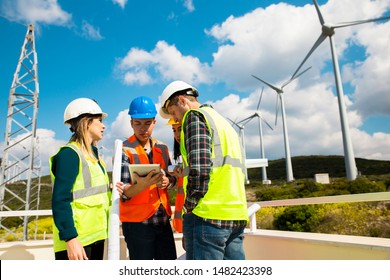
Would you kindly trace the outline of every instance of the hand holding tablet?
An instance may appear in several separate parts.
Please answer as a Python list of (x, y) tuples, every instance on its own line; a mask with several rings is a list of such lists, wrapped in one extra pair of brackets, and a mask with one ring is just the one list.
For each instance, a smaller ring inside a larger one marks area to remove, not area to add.
[(156, 174), (161, 172), (160, 165), (161, 164), (130, 164), (129, 166), (129, 170), (132, 183), (136, 183), (136, 179), (133, 175), (134, 172), (138, 174), (138, 175), (142, 177), (147, 176), (152, 170)]

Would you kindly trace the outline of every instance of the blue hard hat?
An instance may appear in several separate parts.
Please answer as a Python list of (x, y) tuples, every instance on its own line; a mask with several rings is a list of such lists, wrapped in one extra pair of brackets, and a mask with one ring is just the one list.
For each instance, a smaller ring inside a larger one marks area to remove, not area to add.
[(155, 105), (151, 98), (145, 96), (141, 96), (132, 100), (130, 104), (128, 114), (132, 117), (130, 118), (137, 119), (135, 118), (142, 119), (153, 118), (156, 116), (157, 112)]

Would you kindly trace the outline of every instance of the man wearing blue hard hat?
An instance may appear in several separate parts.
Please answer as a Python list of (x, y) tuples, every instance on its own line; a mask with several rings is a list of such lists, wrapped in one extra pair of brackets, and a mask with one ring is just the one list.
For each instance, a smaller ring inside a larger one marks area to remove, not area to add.
[[(141, 96), (133, 99), (129, 107), (130, 123), (134, 133), (123, 143), (121, 177), (121, 181), (116, 186), (121, 197), (120, 208), (120, 217), (123, 233), (129, 252), (129, 259), (134, 260), (162, 260), (177, 259), (176, 251), (172, 229), (170, 223), (171, 209), (167, 189), (174, 187), (176, 183), (176, 178), (168, 173), (167, 168), (171, 163), (167, 145), (152, 137), (152, 133), (156, 122), (155, 118), (157, 111), (154, 103), (149, 97)], [(136, 173), (131, 174), (136, 180), (131, 180), (129, 165), (133, 164), (160, 164), (162, 172), (156, 173), (152, 171), (144, 177), (140, 177)]]

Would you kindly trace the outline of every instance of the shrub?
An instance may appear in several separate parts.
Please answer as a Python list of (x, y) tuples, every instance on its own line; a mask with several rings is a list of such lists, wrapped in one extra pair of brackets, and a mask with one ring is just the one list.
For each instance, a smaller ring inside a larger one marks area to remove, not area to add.
[(385, 184), (386, 190), (386, 191), (390, 191), (390, 179), (387, 179), (383, 181), (384, 186)]
[(275, 228), (279, 230), (293, 231), (304, 232), (311, 232), (313, 228), (317, 226), (319, 222), (316, 216), (316, 210), (314, 205), (302, 205), (298, 206), (287, 207), (282, 213), (276, 214), (274, 224)]
[(283, 199), (287, 199), (296, 198), (297, 196), (297, 191), (295, 188), (291, 187), (269, 187), (255, 192), (256, 198), (260, 201), (278, 200)]
[(316, 193), (321, 192), (324, 188), (323, 184), (314, 182), (313, 180), (303, 180), (301, 184), (299, 186), (299, 197), (309, 197), (316, 196)]
[(51, 217), (45, 217), (47, 218), (42, 218), (37, 220), (37, 222), (35, 220), (29, 223), (28, 226), (29, 231), (29, 235), (34, 235), (36, 227), (36, 225), (38, 222), (37, 229), (37, 234), (52, 233), (53, 225), (53, 218)]
[(386, 191), (386, 188), (384, 184), (371, 181), (369, 179), (365, 178), (357, 178), (356, 180), (350, 181), (347, 182), (347, 188), (351, 194), (365, 193), (376, 192), (381, 192)]
[(314, 232), (349, 235), (362, 236), (379, 237), (386, 238), (390, 237), (390, 230), (389, 226), (390, 222), (390, 212), (387, 208), (385, 203), (373, 202), (375, 203), (353, 203), (331, 204), (321, 205), (317, 213), (318, 217), (321, 221), (313, 231)]
[(273, 224), (274, 220), (274, 216), (279, 214), (279, 213), (283, 212), (286, 207), (262, 207), (256, 214), (256, 220), (258, 228), (263, 229), (268, 229), (273, 230), (274, 228)]

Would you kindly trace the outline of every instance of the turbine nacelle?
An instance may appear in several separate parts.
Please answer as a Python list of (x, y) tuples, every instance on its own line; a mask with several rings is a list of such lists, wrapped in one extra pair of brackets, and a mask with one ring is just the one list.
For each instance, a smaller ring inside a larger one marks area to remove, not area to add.
[(334, 35), (335, 34), (334, 25), (325, 23), (325, 24), (322, 25), (322, 34), (326, 36), (330, 36), (329, 37)]

